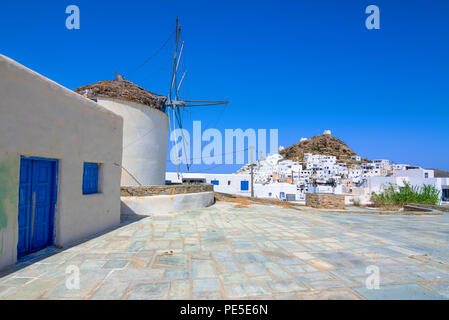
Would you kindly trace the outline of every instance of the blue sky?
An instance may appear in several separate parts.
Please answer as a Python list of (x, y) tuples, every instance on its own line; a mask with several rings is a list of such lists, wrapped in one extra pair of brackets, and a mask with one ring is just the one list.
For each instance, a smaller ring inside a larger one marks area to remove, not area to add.
[[(184, 86), (186, 99), (218, 99), (231, 101), (227, 107), (204, 107), (195, 109), (184, 117), (185, 128), (190, 129), (192, 120), (201, 120), (203, 124), (223, 130), (227, 128), (279, 128), (279, 144), (285, 146), (298, 142), (301, 137), (311, 137), (329, 129), (363, 157), (390, 159), (398, 163), (407, 163), (449, 170), (449, 18), (449, 2), (416, 0), (323, 1), (184, 1), (22, 1), (5, 1), (0, 5), (0, 53), (5, 55), (71, 89), (105, 79), (113, 79), (115, 70), (148, 90), (168, 94), (173, 46), (172, 41), (151, 61), (134, 73), (126, 75), (160, 47), (174, 29), (175, 20), (178, 15), (183, 28), (185, 66), (188, 71)], [(71, 4), (79, 5), (81, 13), (81, 30), (66, 30), (65, 25), (65, 7)], [(379, 5), (381, 30), (365, 29), (365, 7), (371, 4)], [(239, 165), (212, 167), (192, 166), (191, 171), (234, 172)], [(167, 170), (175, 170), (170, 164)]]

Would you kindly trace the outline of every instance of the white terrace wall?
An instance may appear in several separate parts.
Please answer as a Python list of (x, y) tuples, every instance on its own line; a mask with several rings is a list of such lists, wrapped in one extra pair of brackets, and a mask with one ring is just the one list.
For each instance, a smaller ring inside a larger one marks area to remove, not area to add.
[[(0, 55), (0, 269), (14, 263), (17, 256), (18, 226), (18, 192), (20, 155), (59, 159), (57, 187), (57, 200), (55, 214), (55, 244), (63, 246), (116, 225), (120, 222), (120, 176), (121, 170), (123, 121), (121, 117), (70, 90), (63, 87), (4, 56)], [(101, 163), (101, 194), (82, 195), (83, 161)]]

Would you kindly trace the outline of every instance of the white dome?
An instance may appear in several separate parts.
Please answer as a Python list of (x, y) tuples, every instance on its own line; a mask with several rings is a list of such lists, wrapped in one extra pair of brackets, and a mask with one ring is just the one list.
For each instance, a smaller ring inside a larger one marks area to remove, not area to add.
[(322, 133), (326, 135), (331, 135), (331, 130), (326, 130)]

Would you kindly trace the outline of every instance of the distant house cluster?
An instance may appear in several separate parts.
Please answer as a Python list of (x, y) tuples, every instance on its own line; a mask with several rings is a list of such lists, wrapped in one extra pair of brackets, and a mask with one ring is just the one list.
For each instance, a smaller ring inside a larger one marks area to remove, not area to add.
[[(350, 165), (344, 162), (338, 162), (336, 156), (306, 153), (302, 162), (298, 162), (285, 159), (279, 154), (270, 155), (265, 159), (259, 161), (253, 166), (255, 183), (263, 184), (269, 188), (276, 185), (277, 190), (280, 184), (296, 185), (296, 199), (304, 199), (307, 192), (365, 195), (366, 202), (372, 192), (379, 192), (390, 183), (400, 185), (406, 182), (420, 186), (426, 184), (434, 185), (441, 191), (441, 202), (447, 202), (448, 186), (449, 182), (447, 178), (434, 178), (434, 171), (407, 164), (399, 164), (393, 163), (386, 159), (379, 159), (362, 162), (361, 156), (354, 156), (350, 159), (357, 163)], [(238, 171), (242, 174), (247, 174), (251, 171), (247, 164)], [(285, 193), (279, 194), (268, 192), (273, 197), (282, 199)]]
[[(266, 197), (292, 201), (305, 199), (307, 193), (329, 193), (349, 195), (361, 202), (369, 202), (371, 192), (380, 192), (384, 188), (392, 184), (400, 186), (406, 183), (419, 186), (426, 184), (434, 185), (440, 192), (442, 203), (449, 202), (449, 178), (434, 178), (434, 171), (407, 164), (395, 164), (386, 159), (378, 159), (371, 161), (362, 161), (361, 156), (354, 156), (350, 159), (355, 163), (339, 162), (336, 156), (307, 153), (304, 154), (303, 161), (295, 161), (283, 158), (280, 154), (276, 153), (259, 160), (253, 164), (254, 186), (254, 196), (259, 197)], [(231, 174), (194, 174), (184, 173), (179, 176), (175, 173), (167, 173), (165, 178), (173, 182), (202, 182), (214, 184), (214, 191), (242, 195), (249, 195), (251, 191), (247, 187), (251, 180), (251, 164), (243, 166), (238, 172)]]

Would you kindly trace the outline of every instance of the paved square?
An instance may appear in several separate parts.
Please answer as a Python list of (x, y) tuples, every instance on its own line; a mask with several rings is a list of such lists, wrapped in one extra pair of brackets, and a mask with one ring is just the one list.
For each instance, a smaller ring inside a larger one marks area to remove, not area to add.
[[(438, 216), (392, 216), (365, 214), (302, 211), (277, 207), (254, 205), (247, 208), (237, 208), (231, 203), (219, 202), (212, 207), (173, 214), (144, 217), (139, 220), (126, 220), (119, 228), (72, 247), (64, 249), (49, 248), (26, 257), (11, 271), (0, 276), (0, 299), (263, 299), (449, 299), (449, 214)], [(380, 270), (380, 289), (367, 289), (366, 282), (371, 273), (365, 272), (369, 270)], [(73, 272), (70, 266), (79, 268), (79, 288), (73, 288)]]

